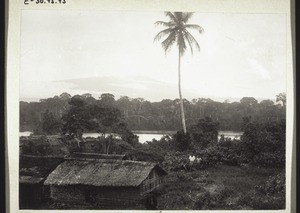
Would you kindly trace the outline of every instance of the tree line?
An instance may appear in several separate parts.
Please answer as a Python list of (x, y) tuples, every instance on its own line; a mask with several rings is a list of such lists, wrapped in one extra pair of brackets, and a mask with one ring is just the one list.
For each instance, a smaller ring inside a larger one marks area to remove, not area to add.
[[(159, 131), (163, 130), (176, 131), (181, 129), (180, 106), (180, 99), (165, 99), (159, 102), (151, 102), (141, 98), (131, 98), (127, 96), (123, 96), (118, 99), (112, 94), (103, 92), (97, 100), (89, 93), (72, 96), (67, 93), (62, 93), (61, 95), (41, 100), (37, 102), (28, 102), (20, 101), (20, 131), (36, 131), (61, 132), (62, 124), (67, 121), (63, 119), (70, 109), (72, 105), (72, 98), (79, 99), (87, 106), (97, 106), (93, 109), (87, 108), (89, 114), (91, 110), (100, 110), (96, 107), (103, 109), (115, 109), (118, 115), (130, 130), (146, 130)], [(207, 98), (200, 98), (189, 100), (183, 98), (183, 103), (185, 111), (185, 119), (188, 125), (195, 125), (202, 118), (208, 117), (219, 123), (219, 130), (237, 131), (241, 131), (244, 117), (251, 118), (251, 120), (263, 123), (267, 122), (278, 121), (285, 118), (286, 101), (286, 97), (284, 93), (280, 93), (276, 98), (276, 104), (271, 100), (265, 100), (258, 102), (254, 97), (244, 97), (238, 102), (227, 102), (229, 101), (220, 102)], [(85, 131), (96, 132), (96, 128), (85, 128)]]

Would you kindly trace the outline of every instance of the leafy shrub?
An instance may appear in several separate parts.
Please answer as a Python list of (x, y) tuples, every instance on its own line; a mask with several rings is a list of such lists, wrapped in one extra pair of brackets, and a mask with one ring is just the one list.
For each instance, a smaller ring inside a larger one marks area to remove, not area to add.
[(178, 152), (173, 152), (167, 153), (165, 157), (164, 158), (163, 166), (167, 169), (173, 171), (184, 170), (188, 170), (189, 166), (189, 159), (187, 154), (177, 151)]
[(258, 191), (267, 195), (272, 195), (278, 193), (285, 193), (285, 174), (282, 172), (275, 175), (269, 177), (269, 178), (264, 185), (256, 186), (256, 188)]
[(285, 207), (285, 196), (281, 194), (277, 195), (263, 195), (259, 194), (255, 191), (251, 191), (248, 193), (238, 201), (241, 206), (250, 206), (252, 209), (257, 210), (261, 210), (284, 209)]
[(210, 205), (211, 199), (210, 193), (208, 191), (204, 191), (206, 192), (199, 193), (196, 198), (195, 207), (195, 209), (199, 210), (200, 209), (204, 209)]
[(202, 160), (203, 168), (205, 168), (209, 166), (214, 165), (218, 163), (223, 163), (229, 165), (238, 165), (240, 162), (240, 157), (237, 148), (233, 146), (234, 147), (225, 147), (221, 145), (217, 144), (218, 145), (211, 146), (208, 148), (204, 150), (197, 152), (197, 156), (199, 156)]
[(148, 148), (141, 147), (130, 150), (127, 154), (128, 158), (134, 160), (141, 161), (158, 162), (163, 162), (164, 160), (164, 156), (160, 153), (155, 152)]
[(192, 139), (189, 133), (184, 134), (184, 132), (183, 131), (179, 131), (173, 136), (176, 148), (180, 151), (185, 151), (189, 149), (192, 142)]
[(263, 123), (251, 122), (245, 123), (243, 128), (244, 132), (241, 138), (241, 147), (240, 145), (241, 156), (249, 162), (257, 165), (279, 167), (284, 167), (285, 163), (285, 142), (286, 138), (285, 127), (285, 120), (278, 122)]
[(197, 169), (204, 169), (217, 163), (218, 161), (218, 157), (216, 154), (216, 150), (215, 152), (216, 147), (211, 147), (199, 152), (198, 151), (195, 155), (195, 159), (192, 163), (189, 159), (190, 153), (188, 152), (180, 152), (178, 151), (174, 152), (170, 152), (165, 155), (163, 165), (166, 168), (173, 171), (183, 170), (190, 171)]
[(254, 209), (284, 209), (285, 207), (285, 177), (284, 172), (270, 176), (269, 178), (264, 184), (255, 186), (255, 190), (253, 190), (248, 193), (242, 198), (240, 199), (239, 203), (242, 205), (246, 205), (251, 207)]
[(228, 208), (228, 204), (227, 204), (226, 200), (233, 192), (234, 194), (234, 189), (229, 187), (222, 187), (221, 190), (216, 193), (210, 195), (210, 201), (209, 206), (208, 204), (209, 209), (220, 208)]
[(126, 154), (130, 152), (132, 149), (133, 151), (133, 146), (127, 142), (124, 141), (119, 139), (113, 139), (110, 147), (110, 153), (119, 154)]
[(128, 152), (128, 155), (131, 159), (136, 160), (142, 161), (159, 162), (159, 163), (163, 162), (168, 152), (172, 152), (175, 148), (174, 145), (174, 141), (172, 140), (167, 136), (165, 137), (164, 137), (160, 140), (155, 140), (155, 139), (150, 142), (149, 142), (142, 144), (138, 144), (134, 146), (132, 150)]
[(285, 159), (284, 155), (277, 151), (275, 152), (266, 152), (260, 153), (254, 156), (253, 159), (253, 163), (254, 165), (267, 166), (277, 167), (279, 166), (283, 167), (285, 164)]
[(198, 123), (189, 127), (188, 130), (189, 133), (193, 143), (192, 143), (196, 148), (201, 149), (205, 148), (209, 145), (217, 143), (218, 139), (218, 133), (219, 123), (214, 121), (209, 117), (205, 117), (204, 119), (199, 119)]

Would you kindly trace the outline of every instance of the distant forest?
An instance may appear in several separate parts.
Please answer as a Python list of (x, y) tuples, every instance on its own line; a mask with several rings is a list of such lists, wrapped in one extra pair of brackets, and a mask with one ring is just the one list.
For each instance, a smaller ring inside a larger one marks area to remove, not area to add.
[[(279, 121), (286, 118), (286, 97), (285, 93), (280, 93), (276, 98), (276, 104), (271, 100), (265, 100), (258, 102), (254, 97), (244, 97), (238, 102), (234, 102), (230, 103), (226, 101), (222, 102), (218, 102), (207, 98), (200, 98), (189, 101), (184, 98), (184, 107), (186, 118), (187, 125), (195, 125), (199, 119), (207, 117), (219, 123), (219, 130), (240, 131), (243, 123), (243, 118), (247, 117), (254, 121), (263, 122)], [(101, 94), (99, 98), (95, 99), (91, 94), (87, 93), (86, 94), (73, 96), (84, 100), (86, 105), (96, 105), (108, 108), (117, 108), (121, 113), (122, 118), (130, 130), (173, 131), (181, 129), (180, 114), (179, 99), (172, 100), (166, 99), (159, 102), (152, 102), (139, 98), (132, 98), (125, 96), (115, 99), (115, 95), (108, 93)], [(20, 131), (39, 131), (45, 119), (45, 116), (57, 125), (58, 131), (61, 124), (63, 115), (67, 113), (70, 107), (69, 103), (72, 97), (69, 93), (62, 93), (61, 95), (46, 99), (42, 99), (38, 102), (28, 102), (20, 101)]]

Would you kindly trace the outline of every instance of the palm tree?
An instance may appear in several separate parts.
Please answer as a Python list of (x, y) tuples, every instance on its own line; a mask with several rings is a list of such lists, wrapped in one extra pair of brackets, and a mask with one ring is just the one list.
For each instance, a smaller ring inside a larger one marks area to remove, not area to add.
[(169, 22), (162, 21), (158, 21), (154, 24), (163, 26), (167, 29), (162, 30), (155, 36), (154, 41), (158, 41), (165, 37), (167, 37), (161, 42), (163, 49), (167, 52), (172, 47), (174, 43), (177, 44), (179, 56), (178, 59), (178, 84), (180, 103), (181, 118), (184, 134), (186, 134), (186, 130), (185, 117), (184, 113), (182, 96), (181, 87), (181, 79), (180, 64), (181, 58), (187, 49), (187, 45), (189, 46), (192, 54), (193, 54), (193, 49), (194, 45), (200, 52), (200, 46), (196, 40), (188, 30), (189, 29), (193, 29), (197, 30), (200, 34), (204, 31), (202, 27), (198, 25), (194, 24), (188, 24), (189, 19), (192, 17), (193, 13), (187, 12), (165, 12), (165, 15), (169, 18)]

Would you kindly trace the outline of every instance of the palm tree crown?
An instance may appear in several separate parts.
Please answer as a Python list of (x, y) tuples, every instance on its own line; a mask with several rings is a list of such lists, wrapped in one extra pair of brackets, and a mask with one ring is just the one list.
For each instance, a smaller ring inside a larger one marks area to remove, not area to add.
[(168, 28), (163, 30), (156, 35), (154, 39), (154, 41), (158, 41), (164, 37), (168, 36), (167, 37), (166, 39), (161, 42), (162, 46), (164, 49), (166, 53), (174, 43), (176, 43), (179, 49), (180, 54), (183, 55), (187, 48), (187, 43), (189, 46), (192, 54), (194, 45), (198, 50), (200, 50), (200, 46), (196, 40), (188, 30), (189, 29), (194, 29), (198, 31), (200, 33), (204, 32), (203, 28), (201, 26), (194, 24), (187, 24), (187, 23), (192, 16), (194, 14), (190, 12), (165, 12), (165, 15), (170, 18), (169, 22), (162, 21), (158, 21), (154, 24), (159, 25), (161, 25)]

